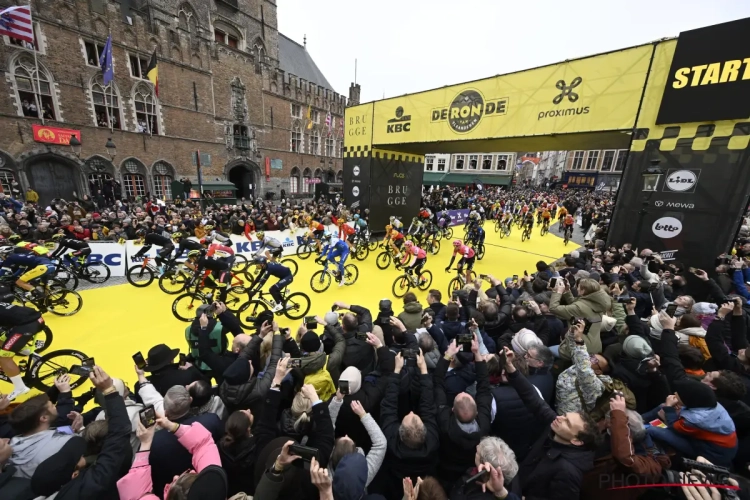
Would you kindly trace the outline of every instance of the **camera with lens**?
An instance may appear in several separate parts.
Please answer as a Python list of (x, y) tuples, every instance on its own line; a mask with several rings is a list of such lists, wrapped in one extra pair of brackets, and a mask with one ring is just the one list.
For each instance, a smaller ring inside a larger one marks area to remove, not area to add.
[[(731, 476), (728, 468), (723, 467), (708, 463), (698, 462), (690, 459), (682, 458), (682, 467), (683, 471), (672, 470), (664, 470), (664, 479), (667, 484), (680, 484), (686, 482), (679, 474), (684, 471), (687, 479), (693, 479), (689, 482), (700, 483), (704, 484), (709, 483), (719, 486), (728, 486), (733, 487), (729, 480)], [(721, 499), (732, 500), (739, 499), (738, 490), (726, 488), (717, 488), (721, 495)], [(670, 492), (680, 498), (682, 497), (680, 488), (671, 488)], [(700, 472), (704, 477), (697, 475), (694, 471)]]

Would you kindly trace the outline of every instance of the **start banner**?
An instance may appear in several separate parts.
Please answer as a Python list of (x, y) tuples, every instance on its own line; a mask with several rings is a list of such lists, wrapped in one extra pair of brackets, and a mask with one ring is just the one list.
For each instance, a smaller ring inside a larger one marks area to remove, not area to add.
[(89, 242), (92, 251), (88, 258), (88, 263), (101, 262), (105, 264), (110, 268), (111, 276), (125, 276), (126, 266), (126, 245), (114, 242)]

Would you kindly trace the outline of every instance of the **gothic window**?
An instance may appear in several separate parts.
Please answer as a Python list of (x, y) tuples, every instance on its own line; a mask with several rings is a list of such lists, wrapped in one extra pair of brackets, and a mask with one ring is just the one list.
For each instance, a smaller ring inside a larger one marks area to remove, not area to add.
[(159, 134), (158, 119), (158, 112), (156, 99), (153, 93), (153, 88), (144, 82), (136, 85), (134, 93), (134, 99), (136, 115), (136, 131), (140, 133), (145, 133), (154, 135)]
[(96, 123), (98, 127), (108, 128), (121, 129), (121, 118), (119, 92), (112, 81), (108, 87), (103, 85), (102, 75), (96, 75), (92, 82), (91, 92), (95, 115)]
[(236, 78), (231, 82), (232, 105), (232, 111), (235, 121), (241, 122), (245, 122), (247, 118), (247, 108), (245, 96), (245, 92), (246, 88), (238, 78)]
[(38, 73), (32, 57), (24, 53), (14, 61), (13, 74), (15, 80), (18, 100), (21, 105), (22, 116), (40, 118), (40, 107), (44, 118), (53, 120), (57, 119), (56, 109), (53, 97), (53, 91), (52, 78), (45, 68), (40, 64)]

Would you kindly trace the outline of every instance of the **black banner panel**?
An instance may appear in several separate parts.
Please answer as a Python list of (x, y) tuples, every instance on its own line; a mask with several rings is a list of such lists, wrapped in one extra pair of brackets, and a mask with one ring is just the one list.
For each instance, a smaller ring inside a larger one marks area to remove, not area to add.
[(410, 220), (417, 215), (420, 207), (424, 164), (415, 162), (402, 160), (400, 155), (388, 155), (375, 152), (375, 156), (371, 158), (370, 217), (369, 223), (372, 230), (381, 231), (388, 223), (390, 216), (398, 216), (407, 227)]
[(656, 124), (664, 124), (739, 119), (746, 119), (750, 114), (750, 18), (748, 18), (680, 33), (661, 102)]
[(343, 187), (345, 204), (353, 210), (359, 209), (363, 214), (365, 209), (369, 208), (370, 192), (370, 157), (353, 157), (351, 158), (344, 158), (343, 175)]
[[(619, 246), (629, 241), (642, 250), (647, 248), (660, 253), (668, 259), (678, 260), (691, 266), (711, 271), (716, 257), (730, 248), (748, 202), (750, 179), (750, 158), (746, 150), (731, 150), (727, 148), (731, 137), (714, 137), (708, 150), (692, 150), (693, 139), (679, 139), (673, 151), (659, 151), (659, 140), (649, 140), (644, 151), (631, 151), (619, 190), (616, 208), (610, 226), (608, 244)], [(656, 181), (643, 175), (654, 160), (660, 160), (658, 167), (663, 172)]]

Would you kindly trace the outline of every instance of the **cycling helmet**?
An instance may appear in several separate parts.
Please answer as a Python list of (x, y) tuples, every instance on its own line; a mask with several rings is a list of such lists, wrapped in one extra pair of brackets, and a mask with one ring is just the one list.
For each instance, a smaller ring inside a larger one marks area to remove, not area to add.
[(175, 240), (179, 240), (183, 238), (183, 233), (179, 232), (176, 232), (171, 235), (171, 238)]
[(457, 239), (458, 240), (454, 240), (453, 245), (454, 247), (458, 247), (462, 246), (462, 241)]
[(408, 240), (404, 243), (404, 245), (406, 248), (410, 248), (414, 246), (414, 243), (412, 241)]
[(257, 236), (258, 240), (263, 240), (265, 235), (264, 231), (257, 231), (256, 234), (256, 238)]
[(359, 220), (360, 216), (358, 215), (354, 215), (353, 218), (354, 222), (355, 221)]
[(390, 216), (389, 220), (392, 222), (396, 220), (396, 217), (394, 216)]
[(146, 230), (144, 229), (138, 229), (135, 234), (139, 237), (142, 237), (146, 235)]
[(8, 237), (8, 241), (12, 243), (16, 243), (21, 241), (22, 240), (21, 236), (20, 236), (16, 234), (13, 234)]
[[(59, 233), (52, 235), (52, 241), (58, 241), (64, 237), (64, 234), (60, 233)], [(9, 238), (9, 239), (13, 237), (14, 235)]]
[(253, 257), (253, 263), (257, 265), (265, 265), (267, 264), (267, 260), (265, 256), (258, 255)]
[(332, 237), (332, 236), (330, 233), (326, 232), (322, 235), (322, 237), (321, 239), (325, 241), (330, 241)]
[(190, 258), (198, 258), (200, 257), (202, 252), (199, 250), (192, 250), (188, 252), (187, 257)]
[(385, 228), (386, 231), (389, 232), (393, 229), (393, 226), (391, 225), (387, 225)]

